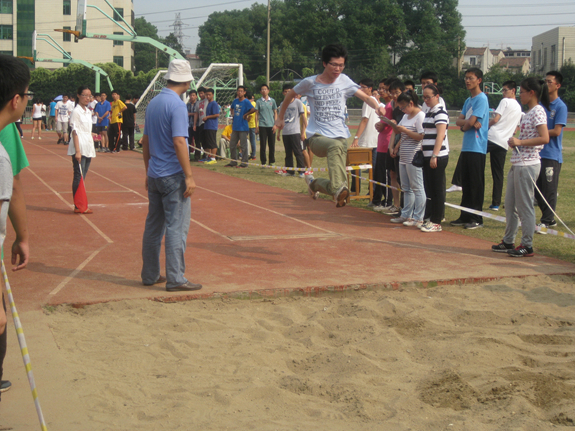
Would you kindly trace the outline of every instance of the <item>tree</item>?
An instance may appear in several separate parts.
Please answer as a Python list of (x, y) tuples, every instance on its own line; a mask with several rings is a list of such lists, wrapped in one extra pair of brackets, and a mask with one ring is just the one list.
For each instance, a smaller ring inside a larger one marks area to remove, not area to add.
[[(153, 46), (145, 43), (135, 43), (134, 47), (135, 65), (136, 71), (140, 71), (147, 72), (153, 69), (164, 68), (168, 66), (170, 58), (167, 54), (159, 50)], [(146, 21), (144, 17), (134, 19), (134, 28), (138, 36), (142, 36), (149, 37), (166, 45), (174, 49), (184, 56), (183, 48), (173, 33), (171, 33), (165, 38), (160, 37), (156, 26)]]

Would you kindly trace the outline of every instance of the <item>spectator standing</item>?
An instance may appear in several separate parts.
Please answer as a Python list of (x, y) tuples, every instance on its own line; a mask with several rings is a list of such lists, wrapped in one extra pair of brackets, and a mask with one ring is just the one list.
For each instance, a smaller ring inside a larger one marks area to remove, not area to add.
[[(70, 141), (67, 155), (71, 156), (73, 165), (73, 181), (72, 186), (73, 196), (75, 196), (80, 183), (81, 178), (86, 178), (92, 159), (96, 156), (92, 134), (92, 113), (88, 107), (92, 93), (88, 87), (82, 85), (77, 92), (78, 102), (71, 115), (72, 137)], [(83, 212), (75, 206), (74, 213), (92, 214), (92, 210), (88, 208)]]
[(104, 92), (100, 92), (100, 101), (96, 106), (94, 110), (96, 112), (97, 120), (96, 125), (98, 134), (101, 136), (101, 143), (103, 147), (103, 152), (110, 152), (108, 145), (108, 137), (109, 119), (111, 112), (111, 104), (107, 100), (107, 94)]
[[(251, 151), (250, 153), (249, 160), (255, 160), (256, 148), (256, 113), (250, 115), (248, 120), (249, 134), (249, 139), (251, 147)], [(255, 109), (256, 103), (253, 94), (247, 92), (246, 97), (250, 102)]]
[[(538, 225), (540, 228), (555, 227), (556, 223), (554, 212), (556, 208), (559, 177), (563, 161), (562, 154), (562, 146), (563, 128), (567, 122), (567, 105), (558, 97), (558, 91), (562, 84), (563, 77), (561, 73), (556, 71), (552, 71), (547, 73), (545, 80), (548, 90), (550, 103), (546, 111), (547, 117), (547, 123), (550, 139), (549, 144), (545, 145), (540, 153), (541, 159), (541, 170), (537, 182), (537, 186), (539, 190), (536, 194), (537, 203), (542, 212), (542, 216)], [(536, 231), (541, 234), (546, 234), (547, 232), (543, 230)]]
[(43, 131), (44, 130), (46, 130), (47, 126), (47, 119), (46, 112), (47, 108), (43, 101), (42, 102), (42, 108), (41, 112), (42, 116), (42, 123), (41, 123)]
[[(374, 128), (378, 131), (377, 152), (373, 175), (374, 181), (384, 184), (388, 184), (386, 165), (387, 167), (388, 150), (390, 139), (393, 132), (392, 128), (382, 120), (380, 123), (375, 123)], [(386, 209), (390, 209), (392, 202), (392, 195), (391, 190), (377, 183), (374, 187), (373, 198), (372, 202), (367, 207), (372, 207), (374, 211), (382, 212)], [(380, 82), (378, 88), (385, 107), (385, 117), (390, 120), (392, 119), (392, 113), (393, 109), (391, 105), (392, 98), (389, 94), (389, 84), (392, 80), (388, 79)]]
[[(196, 187), (190, 164), (187, 140), (189, 123), (187, 109), (181, 97), (188, 89), (193, 78), (189, 62), (177, 59), (171, 61), (166, 75), (167, 85), (149, 104), (145, 116), (145, 126), (142, 142), (149, 204), (142, 244), (142, 254), (143, 262), (141, 276), (144, 285), (152, 285), (166, 282), (166, 291), (189, 291), (201, 289), (201, 284), (195, 284), (188, 281), (185, 276), (186, 265), (185, 258), (186, 243), (191, 215), (191, 197)], [(166, 277), (160, 275), (160, 255), (162, 240), (165, 235)]]
[(249, 100), (245, 98), (246, 91), (244, 86), (239, 86), (237, 90), (237, 97), (232, 103), (231, 113), (233, 117), (232, 132), (230, 139), (230, 158), (233, 160), (224, 167), (238, 167), (237, 144), (240, 143), (242, 155), (242, 163), (238, 166), (241, 168), (247, 168), (248, 156), (247, 136), (249, 131), (248, 122), (249, 115), (257, 111), (252, 105)]
[(32, 113), (33, 127), (31, 137), (32, 141), (34, 138), (34, 133), (37, 129), (38, 135), (38, 139), (41, 140), (42, 122), (42, 108), (43, 104), (40, 99), (36, 99), (36, 100), (32, 108)]
[(449, 146), (447, 132), (449, 121), (449, 116), (440, 101), (439, 88), (434, 84), (427, 84), (423, 90), (423, 100), (427, 108), (423, 125), (424, 129), (424, 137), (422, 143), (422, 149), (424, 157), (423, 173), (425, 192), (427, 199), (424, 219), (429, 219), (420, 229), (424, 232), (442, 232), (441, 222), (444, 214), (446, 189), (445, 188), (445, 172), (449, 159)]
[(136, 119), (137, 109), (133, 103), (131, 95), (127, 95), (125, 104), (126, 108), (123, 115), (122, 133), (123, 143), (123, 150), (134, 150), (135, 148), (135, 137), (134, 139)]
[(209, 88), (205, 91), (208, 104), (205, 111), (206, 115), (204, 118), (204, 131), (205, 145), (207, 156), (206, 164), (216, 164), (217, 146), (217, 134), (220, 112), (220, 107), (214, 99), (214, 90)]
[[(512, 148), (511, 165), (508, 177), (505, 200), (506, 226), (504, 238), (500, 244), (492, 246), (492, 251), (507, 253), (512, 257), (530, 257), (535, 254), (532, 247), (536, 221), (533, 203), (534, 193), (533, 182), (539, 173), (541, 168), (540, 151), (549, 141), (548, 121), (545, 109), (550, 110), (548, 87), (544, 81), (539, 81), (534, 78), (527, 78), (521, 82), (520, 93), (521, 103), (527, 106), (529, 110), (523, 117), (521, 121), (519, 138), (509, 137), (508, 145)], [(514, 242), (518, 231), (519, 221), (521, 221), (522, 234), (521, 243), (518, 247), (514, 248)]]
[(97, 115), (95, 111), (95, 108), (99, 101), (99, 93), (94, 94), (96, 95), (92, 95), (90, 102), (88, 105), (88, 109), (90, 110), (92, 117), (92, 134), (94, 134), (94, 145), (97, 152), (102, 152), (101, 142), (101, 138), (97, 130)]
[(494, 113), (494, 117), (489, 121), (488, 142), (487, 152), (490, 154), (490, 162), (493, 181), (492, 202), (489, 208), (494, 211), (498, 211), (501, 204), (504, 172), (504, 167), (507, 154), (509, 138), (513, 136), (520, 122), (522, 114), (521, 106), (516, 99), (516, 85), (515, 81), (506, 81), (502, 87), (503, 97)]
[[(304, 117), (304, 129), (307, 125), (304, 114), (305, 108), (300, 99), (294, 98), (285, 111), (284, 119), (285, 125), (283, 132), (283, 142), (285, 150), (285, 165), (287, 168), (282, 175), (285, 176), (295, 176), (295, 171), (291, 169), (294, 165), (293, 157), (295, 156), (296, 160), (297, 168), (305, 169), (306, 165), (305, 159), (303, 155), (301, 141), (301, 129), (300, 118)], [(293, 84), (284, 84), (283, 89), (284, 98), (289, 90), (293, 89)], [(277, 133), (277, 140), (280, 142), (282, 130)], [(304, 172), (300, 170), (299, 176), (304, 178)], [(280, 109), (281, 112), (281, 104)]]
[(189, 147), (188, 147), (190, 155), (189, 154), (190, 162), (192, 159), (192, 154), (194, 151), (191, 146), (197, 146), (195, 137), (196, 133), (195, 131), (196, 127), (195, 122), (195, 115), (198, 109), (198, 95), (196, 90), (191, 90), (189, 93), (189, 98), (187, 104), (186, 103), (188, 113), (189, 125), (188, 131), (189, 135), (188, 140)]
[(203, 149), (205, 144), (204, 141), (205, 140), (204, 133), (204, 124), (205, 110), (207, 106), (208, 102), (206, 98), (205, 89), (203, 86), (198, 89), (198, 94), (200, 99), (198, 102), (198, 108), (195, 113), (195, 121), (196, 125), (195, 134), (196, 149), (194, 155), (195, 161), (199, 161), (202, 162), (207, 160), (207, 154), (203, 157), (201, 156), (202, 152), (201, 149)]
[(59, 139), (57, 142), (57, 144), (68, 142), (68, 131), (70, 116), (71, 113), (74, 108), (74, 104), (70, 101), (68, 95), (62, 95), (62, 100), (58, 102), (55, 109), (56, 113), (57, 121), (57, 131)]
[(121, 135), (124, 112), (127, 108), (120, 98), (120, 94), (114, 90), (111, 94), (113, 101), (111, 104), (110, 125), (108, 132), (108, 136), (111, 153), (120, 153), (120, 148)]
[(48, 119), (47, 130), (53, 131), (56, 127), (56, 116), (55, 111), (57, 103), (52, 98), (51, 101), (49, 105), (49, 115)]
[(276, 101), (269, 96), (269, 86), (263, 83), (260, 88), (261, 98), (257, 100), (255, 108), (256, 112), (256, 133), (259, 133), (260, 141), (260, 160), (263, 165), (266, 165), (266, 145), (269, 149), (269, 163), (273, 165), (275, 162), (275, 134), (276, 128), (274, 124), (277, 118), (277, 108)]
[[(460, 154), (462, 190), (461, 207), (482, 211), (485, 183), (485, 166), (487, 147), (487, 140), (489, 116), (489, 108), (487, 96), (481, 90), (480, 86), (483, 76), (482, 70), (476, 68), (469, 68), (465, 74), (465, 84), (471, 95), (465, 102), (462, 111), (456, 123), (464, 133), (461, 154)], [(451, 226), (462, 226), (466, 229), (474, 229), (483, 227), (483, 220), (482, 216), (462, 210), (458, 219), (451, 222)]]

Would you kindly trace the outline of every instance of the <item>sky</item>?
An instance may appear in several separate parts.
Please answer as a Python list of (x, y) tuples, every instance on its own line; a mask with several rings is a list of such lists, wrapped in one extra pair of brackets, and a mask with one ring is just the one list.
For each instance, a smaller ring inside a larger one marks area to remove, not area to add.
[[(471, 47), (489, 46), (491, 48), (531, 49), (532, 37), (559, 26), (575, 26), (575, 0), (547, 0), (551, 3), (534, 0), (505, 0), (499, 3), (495, 0), (486, 0), (482, 3), (475, 0), (460, 0), (458, 9), (462, 15), (462, 22), (466, 32), (466, 46)], [(148, 22), (157, 26), (160, 36), (165, 36), (172, 32), (175, 19), (178, 12), (184, 25), (183, 32), (187, 37), (183, 40), (185, 47), (193, 53), (199, 41), (198, 34), (198, 27), (203, 24), (211, 12), (246, 8), (257, 2), (267, 4), (267, 1), (244, 0), (233, 1), (227, 0), (196, 0), (192, 3), (188, 0), (133, 0), (136, 17), (144, 16)]]

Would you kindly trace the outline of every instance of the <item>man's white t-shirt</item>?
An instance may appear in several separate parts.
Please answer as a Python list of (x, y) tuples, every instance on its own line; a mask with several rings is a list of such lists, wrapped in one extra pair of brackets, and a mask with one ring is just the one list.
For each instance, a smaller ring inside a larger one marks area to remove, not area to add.
[(94, 110), (98, 102), (96, 101), (98, 100), (94, 100), (88, 104), (88, 109), (91, 111), (92, 115), (92, 124), (97, 124), (97, 119), (98, 119), (97, 115), (94, 115)]
[(69, 99), (65, 104), (63, 101), (59, 101), (56, 106), (56, 109), (58, 113), (57, 120), (57, 121), (62, 122), (68, 122), (70, 118), (71, 112), (72, 112), (74, 108), (74, 104)]
[[(359, 137), (358, 144), (359, 147), (370, 148), (377, 148), (378, 137), (379, 133), (375, 128), (375, 125), (379, 120), (376, 110), (371, 107), (366, 103), (364, 101), (362, 108), (362, 118), (368, 118), (367, 124), (361, 136)], [(377, 102), (377, 99), (372, 96), (370, 97)]]
[(488, 132), (488, 140), (508, 150), (508, 140), (514, 133), (521, 120), (522, 114), (521, 106), (517, 100), (508, 98), (503, 98), (494, 113), (501, 115), (501, 117), (498, 122), (491, 127)]

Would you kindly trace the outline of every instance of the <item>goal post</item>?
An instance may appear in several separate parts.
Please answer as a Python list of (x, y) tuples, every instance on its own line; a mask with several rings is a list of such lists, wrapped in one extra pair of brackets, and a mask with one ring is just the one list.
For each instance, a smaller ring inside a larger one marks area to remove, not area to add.
[[(220, 118), (220, 122), (225, 123), (225, 106), (230, 104), (235, 99), (238, 85), (243, 85), (243, 65), (238, 63), (213, 63), (205, 68), (198, 68), (192, 69), (192, 75), (194, 79), (191, 83), (191, 88), (196, 90), (200, 87), (211, 88), (214, 90), (214, 100), (222, 107)], [(146, 108), (151, 101), (168, 84), (164, 77), (168, 70), (159, 70), (141, 96), (136, 106), (137, 110), (136, 122), (141, 129), (144, 124)], [(186, 94), (183, 101), (187, 102), (188, 98)]]

